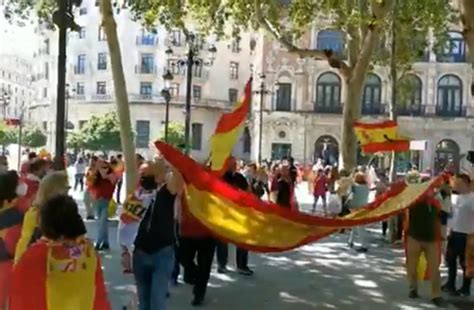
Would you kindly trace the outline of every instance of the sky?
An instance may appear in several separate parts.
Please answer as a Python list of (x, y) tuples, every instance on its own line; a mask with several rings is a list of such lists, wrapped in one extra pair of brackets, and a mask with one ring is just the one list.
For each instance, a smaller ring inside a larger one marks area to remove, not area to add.
[(30, 25), (24, 27), (20, 27), (9, 23), (1, 13), (0, 16), (0, 55), (5, 54), (15, 54), (27, 59), (32, 60), (34, 52), (37, 50), (38, 40), (37, 36), (34, 32), (34, 27)]

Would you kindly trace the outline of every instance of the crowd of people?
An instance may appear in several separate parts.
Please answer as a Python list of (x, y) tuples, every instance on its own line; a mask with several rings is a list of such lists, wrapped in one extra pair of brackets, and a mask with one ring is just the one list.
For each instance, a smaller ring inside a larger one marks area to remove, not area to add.
[[(63, 171), (53, 171), (49, 160), (30, 154), (20, 171), (8, 170), (8, 163), (3, 156), (0, 161), (0, 309), (35, 309), (32, 303), (52, 303), (46, 298), (53, 298), (55, 303), (63, 302), (69, 307), (61, 306), (56, 309), (110, 309), (102, 273), (99, 252), (110, 250), (108, 221), (111, 200), (121, 205), (119, 217), (118, 238), (123, 273), (133, 275), (137, 289), (138, 306), (140, 310), (165, 309), (170, 285), (177, 285), (181, 267), (184, 282), (194, 286), (191, 304), (195, 306), (203, 305), (214, 259), (216, 257), (217, 273), (228, 274), (228, 244), (216, 238), (189, 213), (182, 198), (184, 184), (180, 174), (159, 157), (149, 162), (138, 154), (136, 160), (140, 179), (134, 192), (121, 204), (121, 189), (124, 172), (124, 165), (121, 154), (108, 158), (91, 155), (80, 156), (74, 164), (74, 189), (83, 192), (87, 219), (96, 221), (97, 233), (94, 244), (86, 238), (86, 229), (76, 203), (68, 194), (70, 188), (68, 174)], [(447, 182), (419, 201), (404, 215), (409, 298), (418, 298), (418, 284), (417, 265), (422, 252), (426, 259), (432, 284), (432, 300), (435, 305), (444, 306), (441, 290), (457, 296), (470, 296), (470, 277), (474, 275), (474, 268), (466, 257), (470, 257), (469, 246), (473, 246), (470, 235), (474, 234), (474, 195), (471, 191), (469, 176), (462, 174)], [(231, 156), (227, 161), (221, 178), (225, 183), (295, 212), (300, 212), (296, 195), (296, 186), (304, 179), (308, 181), (310, 193), (314, 196), (313, 214), (321, 200), (322, 216), (333, 217), (344, 216), (368, 204), (370, 193), (375, 192), (375, 200), (390, 188), (385, 173), (371, 168), (360, 167), (350, 172), (332, 167), (325, 167), (318, 161), (309, 171), (297, 165), (292, 158), (260, 165), (252, 163), (246, 165)], [(369, 248), (366, 227), (360, 226), (350, 230), (348, 245), (352, 248), (358, 242), (357, 252), (367, 252)], [(249, 253), (246, 249), (236, 248), (236, 271), (243, 276), (251, 276), (255, 273), (249, 266)], [(441, 287), (439, 268), (441, 262), (438, 247), (438, 240), (442, 241), (443, 258), (449, 269), (448, 281)], [(54, 295), (34, 300), (29, 296), (44, 293), (45, 282), (59, 290)], [(427, 181), (415, 168), (405, 176), (408, 183)], [(462, 287), (458, 290), (456, 286), (457, 264), (459, 260), (464, 276)], [(27, 279), (40, 293), (32, 292), (21, 285)], [(80, 298), (74, 297), (75, 290), (86, 288), (93, 290), (79, 294)], [(451, 205), (451, 191), (457, 194), (455, 206)], [(386, 235), (388, 224), (384, 222), (381, 229)]]

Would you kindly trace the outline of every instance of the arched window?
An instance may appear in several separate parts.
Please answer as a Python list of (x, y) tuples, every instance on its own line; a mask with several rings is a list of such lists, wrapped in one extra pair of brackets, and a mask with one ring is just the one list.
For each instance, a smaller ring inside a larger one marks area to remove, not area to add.
[(362, 114), (367, 115), (377, 115), (382, 113), (381, 94), (381, 81), (379, 77), (375, 74), (369, 73), (366, 79), (362, 101)]
[(460, 154), (460, 149), (458, 144), (452, 140), (448, 139), (443, 139), (437, 144), (435, 154), (435, 161), (434, 165), (436, 174), (440, 173), (444, 171), (448, 171), (456, 174), (459, 170)]
[(401, 79), (399, 83), (398, 92), (398, 100), (397, 104), (398, 108), (398, 115), (405, 115), (418, 116), (422, 114), (422, 108), (421, 104), (422, 100), (422, 82), (420, 78), (414, 74), (410, 74)]
[(444, 75), (438, 82), (437, 98), (438, 98), (436, 109), (436, 115), (443, 116), (454, 117), (463, 115), (462, 96), (462, 82), (457, 76), (453, 75)]
[(320, 75), (317, 81), (316, 90), (316, 94), (315, 111), (322, 113), (342, 113), (341, 96), (341, 81), (338, 75), (331, 72), (327, 72)]
[(446, 43), (445, 47), (438, 51), (437, 56), (437, 60), (440, 62), (466, 62), (466, 44), (462, 34), (458, 32), (448, 32), (449, 38)]
[(334, 30), (323, 30), (317, 33), (316, 42), (316, 48), (320, 50), (328, 49), (333, 51), (338, 57), (344, 58), (345, 53), (344, 40), (344, 33), (340, 31)]

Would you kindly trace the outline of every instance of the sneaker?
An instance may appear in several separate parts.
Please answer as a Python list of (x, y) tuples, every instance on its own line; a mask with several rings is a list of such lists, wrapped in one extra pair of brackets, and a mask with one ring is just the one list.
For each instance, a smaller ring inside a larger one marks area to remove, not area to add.
[(466, 297), (470, 297), (470, 291), (462, 289), (461, 289), (457, 291), (458, 296)]
[(101, 251), (103, 249), (103, 245), (98, 243), (96, 243), (94, 248), (95, 248), (96, 251)]
[(238, 273), (246, 276), (250, 276), (254, 274), (254, 273), (251, 269), (247, 267), (247, 268), (238, 269)]
[(222, 266), (218, 267), (217, 272), (220, 274), (227, 274), (228, 272), (228, 271), (227, 267), (223, 266), (225, 267), (220, 267)]
[(453, 287), (447, 284), (447, 283), (443, 285), (442, 284), (441, 290), (444, 292), (451, 293), (456, 291), (455, 287)]
[(191, 305), (197, 307), (195, 306), (199, 306), (203, 305), (204, 299), (203, 297), (199, 297), (195, 296), (192, 301), (191, 304)]
[(447, 302), (441, 297), (437, 297), (437, 298), (432, 299), (433, 304), (439, 308), (447, 308), (448, 306)]
[(412, 299), (420, 298), (419, 297), (417, 290), (412, 289), (414, 290), (410, 290), (409, 295), (408, 297)]

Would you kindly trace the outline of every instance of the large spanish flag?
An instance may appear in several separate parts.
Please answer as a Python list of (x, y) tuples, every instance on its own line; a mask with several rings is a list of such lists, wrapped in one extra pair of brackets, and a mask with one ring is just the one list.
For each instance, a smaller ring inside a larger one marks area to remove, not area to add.
[(354, 122), (354, 129), (358, 140), (364, 153), (372, 153), (390, 151), (401, 152), (409, 150), (410, 144), (409, 139), (399, 136), (397, 122), (389, 120), (381, 122), (373, 123)]
[(250, 193), (239, 190), (227, 184), (195, 162), (172, 147), (162, 142), (156, 142), (156, 146), (166, 160), (182, 174), (185, 181), (185, 190), (184, 201), (187, 206), (189, 213), (202, 223), (208, 230), (218, 238), (256, 252), (279, 252), (289, 250), (320, 239), (342, 228), (367, 224), (384, 220), (406, 209), (422, 197), (434, 186), (439, 183), (441, 179), (436, 179), (428, 183), (408, 185), (404, 182), (398, 183), (375, 201), (364, 208), (352, 213), (345, 218), (333, 219), (293, 212), (272, 203), (262, 201)]
[(211, 138), (211, 153), (210, 155), (211, 167), (213, 171), (221, 171), (224, 167), (227, 158), (231, 155), (232, 151), (238, 140), (242, 132), (242, 130), (250, 110), (252, 91), (252, 78), (250, 78), (246, 84), (243, 96), (241, 100), (237, 102), (233, 111), (229, 113), (224, 113), (221, 117)]

